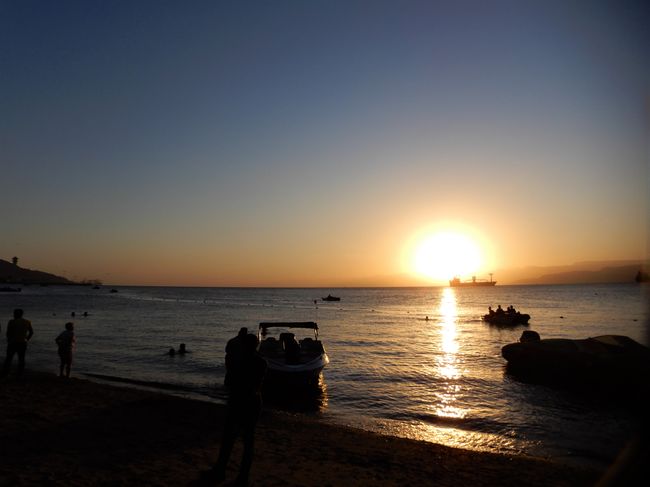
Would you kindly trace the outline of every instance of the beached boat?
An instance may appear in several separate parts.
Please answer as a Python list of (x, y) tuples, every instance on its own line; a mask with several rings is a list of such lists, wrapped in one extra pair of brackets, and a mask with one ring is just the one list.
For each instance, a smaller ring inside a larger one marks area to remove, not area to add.
[(650, 384), (650, 349), (626, 336), (616, 335), (604, 335), (591, 338), (574, 340), (570, 339), (541, 339), (537, 333), (532, 331), (525, 331), (519, 342), (506, 345), (501, 350), (502, 355), (507, 361), (507, 370), (514, 375), (534, 382), (549, 383), (575, 383), (593, 385), (617, 386)]
[[(259, 350), (260, 355), (266, 359), (268, 365), (266, 381), (273, 383), (279, 382), (291, 385), (318, 385), (320, 375), (325, 366), (329, 363), (329, 358), (318, 336), (318, 325), (314, 322), (263, 322), (259, 324), (258, 337), (260, 339)], [(296, 331), (303, 331), (308, 330), (313, 333), (313, 338), (309, 336), (300, 339), (296, 339)], [(276, 336), (271, 336), (270, 330), (274, 331)]]
[(320, 298), (324, 301), (339, 301), (342, 299), (339, 297), (333, 296), (330, 294), (329, 293), (327, 297), (324, 297)]
[(492, 286), (496, 285), (496, 281), (492, 281), (492, 274), (490, 274), (490, 280), (481, 279), (477, 279), (476, 276), (472, 276), (471, 280), (461, 281), (460, 277), (455, 277), (449, 281), (450, 287), (477, 287)]

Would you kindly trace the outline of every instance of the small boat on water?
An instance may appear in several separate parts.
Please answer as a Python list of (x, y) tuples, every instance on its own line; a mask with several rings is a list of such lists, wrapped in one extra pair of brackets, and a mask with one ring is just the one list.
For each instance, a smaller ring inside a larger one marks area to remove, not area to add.
[(339, 297), (333, 296), (330, 294), (329, 293), (327, 297), (324, 297), (320, 298), (324, 301), (339, 301), (342, 299)]
[(523, 325), (527, 326), (531, 315), (514, 310), (514, 307), (510, 307), (504, 312), (500, 307), (494, 312), (490, 307), (490, 313), (483, 315), (482, 319), (490, 325), (503, 326), (512, 326)]
[(490, 274), (490, 280), (481, 279), (477, 279), (476, 276), (472, 276), (471, 280), (461, 281), (460, 277), (455, 277), (449, 281), (450, 287), (481, 287), (492, 286), (496, 285), (496, 281), (492, 281), (492, 274)]
[(528, 381), (552, 384), (576, 383), (582, 385), (597, 385), (602, 386), (627, 387), (631, 385), (648, 386), (650, 377), (650, 349), (626, 336), (618, 335), (606, 335), (583, 339), (541, 339), (537, 333), (531, 330), (523, 331), (519, 342), (505, 345), (500, 352), (507, 361), (507, 371)]
[[(329, 358), (318, 336), (318, 325), (314, 322), (263, 322), (259, 324), (258, 337), (260, 341), (258, 352), (266, 360), (268, 365), (266, 381), (273, 383), (280, 383), (288, 385), (318, 385), (321, 372), (329, 362)], [(313, 338), (309, 336), (297, 340), (295, 331), (310, 330), (313, 334)], [(276, 336), (270, 336), (269, 330), (274, 330)]]
[(21, 292), (22, 290), (22, 288), (5, 287), (1, 287), (0, 290), (0, 292)]

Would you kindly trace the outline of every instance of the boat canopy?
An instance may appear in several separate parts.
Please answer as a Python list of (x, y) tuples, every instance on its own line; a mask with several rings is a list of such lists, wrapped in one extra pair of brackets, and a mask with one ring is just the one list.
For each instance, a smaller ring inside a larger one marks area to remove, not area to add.
[(292, 328), (300, 328), (318, 330), (318, 326), (316, 322), (261, 322), (259, 325), (259, 329), (263, 331), (269, 328), (275, 327)]

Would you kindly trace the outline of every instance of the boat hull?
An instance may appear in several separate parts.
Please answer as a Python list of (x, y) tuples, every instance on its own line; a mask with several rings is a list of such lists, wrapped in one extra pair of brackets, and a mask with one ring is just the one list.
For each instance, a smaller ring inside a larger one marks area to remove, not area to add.
[(328, 354), (324, 353), (319, 356), (311, 360), (295, 364), (287, 364), (284, 360), (280, 360), (271, 358), (266, 358), (268, 367), (265, 381), (292, 385), (318, 385), (321, 372), (329, 362)]
[(483, 320), (487, 323), (491, 325), (500, 326), (516, 326), (520, 325), (527, 326), (530, 319), (530, 314), (524, 314), (520, 313), (514, 314), (505, 313), (501, 314), (495, 313), (493, 314), (487, 314), (483, 316)]
[(477, 281), (475, 282), (450, 282), (450, 286), (453, 287), (487, 287), (496, 285), (496, 281)]

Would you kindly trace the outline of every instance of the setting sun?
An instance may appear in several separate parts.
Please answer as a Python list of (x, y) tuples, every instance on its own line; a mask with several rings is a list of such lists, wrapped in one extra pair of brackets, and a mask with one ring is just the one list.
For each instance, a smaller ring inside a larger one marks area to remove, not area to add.
[(465, 276), (476, 273), (481, 266), (482, 260), (480, 248), (472, 239), (462, 234), (453, 232), (439, 232), (424, 238), (417, 245), (413, 257), (413, 270), (417, 273), (435, 280), (446, 280), (456, 276)]

